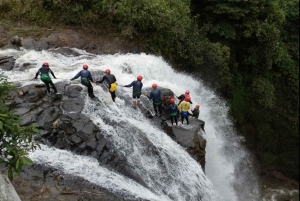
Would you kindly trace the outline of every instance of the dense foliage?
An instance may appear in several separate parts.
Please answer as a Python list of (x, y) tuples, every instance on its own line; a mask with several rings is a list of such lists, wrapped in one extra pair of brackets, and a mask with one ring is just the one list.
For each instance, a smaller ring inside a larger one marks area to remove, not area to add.
[[(251, 1), (237, 0), (206, 0), (192, 2), (194, 14), (202, 14), (198, 19), (199, 26), (210, 24), (208, 36), (211, 41), (218, 41), (230, 48), (229, 71), (225, 74), (221, 74), (221, 80), (225, 80), (220, 87), (231, 103), (232, 113), (236, 119), (239, 127), (245, 134), (251, 135), (253, 147), (261, 161), (268, 165), (276, 165), (281, 171), (289, 172), (290, 176), (299, 177), (299, 78), (299, 0), (269, 0)], [(255, 131), (250, 132), (251, 128)]]
[(114, 34), (135, 42), (145, 51), (162, 55), (178, 69), (192, 72), (209, 82), (228, 99), (231, 105), (232, 116), (236, 119), (238, 128), (248, 138), (248, 143), (257, 154), (262, 164), (275, 167), (295, 178), (299, 178), (299, 76), (299, 0), (293, 0), (190, 0), (46, 0), (36, 1), (32, 0), (3, 0), (0, 4), (0, 10), (3, 18), (17, 20), (23, 19), (45, 26), (50, 26), (56, 23), (87, 27), (98, 33)]
[(30, 126), (20, 126), (20, 120), (19, 116), (9, 109), (5, 104), (5, 99), (7, 96), (14, 88), (7, 80), (7, 78), (2, 74), (0, 74), (0, 140), (0, 163), (4, 164), (8, 169), (8, 176), (11, 181), (13, 178), (13, 172), (19, 174), (21, 169), (23, 165), (31, 165), (32, 161), (27, 157), (29, 151), (36, 149), (40, 145), (33, 141), (33, 135), (38, 134), (39, 131), (34, 125)]

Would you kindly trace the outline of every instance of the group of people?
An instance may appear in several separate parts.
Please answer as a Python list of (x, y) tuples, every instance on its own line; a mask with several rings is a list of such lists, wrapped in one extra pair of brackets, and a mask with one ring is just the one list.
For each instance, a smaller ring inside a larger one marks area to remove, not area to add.
[[(181, 123), (183, 124), (185, 119), (188, 125), (189, 123), (189, 116), (194, 116), (192, 117), (198, 118), (200, 113), (200, 105), (197, 104), (193, 110), (192, 110), (191, 105), (192, 103), (189, 90), (186, 90), (185, 93), (177, 97), (180, 103), (176, 104), (174, 98), (171, 98), (167, 104), (161, 100), (161, 93), (156, 83), (152, 84), (152, 90), (149, 94), (145, 93), (142, 93), (142, 89), (143, 85), (142, 81), (143, 77), (139, 75), (136, 80), (127, 85), (120, 85), (123, 87), (132, 87), (133, 89), (132, 93), (133, 103), (134, 107), (140, 107), (140, 98), (142, 94), (152, 100), (155, 113), (155, 116), (162, 116), (162, 110), (169, 111), (169, 116), (173, 127), (174, 122), (178, 126), (177, 118), (181, 115)], [(93, 80), (91, 73), (88, 69), (88, 65), (84, 64), (82, 70), (75, 75), (71, 80), (71, 81), (81, 77), (81, 84), (87, 87), (89, 97), (94, 98), (95, 96), (93, 91), (93, 87), (91, 83), (103, 83), (105, 80), (111, 96), (113, 102), (115, 102), (117, 86), (116, 79), (109, 69), (106, 69), (105, 74), (101, 80), (97, 81)], [(56, 88), (49, 75), (50, 72), (54, 79), (56, 78), (53, 72), (50, 68), (48, 62), (44, 62), (42, 66), (38, 71), (34, 79), (37, 79), (38, 75), (40, 75), (40, 79), (46, 84), (48, 94), (51, 94), (50, 85), (53, 89), (55, 93), (58, 93)], [(192, 111), (192, 113), (188, 112)]]

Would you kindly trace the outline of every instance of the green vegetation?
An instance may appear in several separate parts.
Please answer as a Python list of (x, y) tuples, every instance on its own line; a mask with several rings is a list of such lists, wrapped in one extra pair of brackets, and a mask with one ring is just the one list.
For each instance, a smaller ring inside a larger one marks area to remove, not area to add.
[(19, 116), (9, 109), (5, 104), (5, 98), (14, 88), (11, 83), (7, 82), (7, 78), (2, 74), (0, 74), (0, 137), (0, 163), (4, 164), (8, 169), (8, 176), (10, 180), (13, 180), (13, 172), (19, 174), (21, 169), (23, 165), (31, 165), (32, 161), (27, 157), (30, 150), (33, 150), (39, 147), (38, 143), (34, 142), (32, 138), (35, 135), (39, 133), (39, 131), (34, 125), (30, 126), (20, 126), (20, 120)]
[(275, 167), (290, 176), (299, 178), (299, 59), (299, 0), (253, 0), (249, 1), (243, 0), (63, 0), (43, 0), (39, 1), (29, 0), (1, 0), (0, 5), (0, 16), (5, 19), (17, 21), (21, 19), (36, 25), (49, 27), (55, 24), (63, 25), (82, 26), (98, 33), (114, 34), (137, 43), (144, 52), (161, 55), (171, 63), (175, 68), (197, 74), (218, 90), (231, 103), (231, 111), (242, 134), (248, 137), (247, 126), (251, 125), (255, 130), (253, 134), (255, 140), (253, 149), (257, 154), (262, 164)]

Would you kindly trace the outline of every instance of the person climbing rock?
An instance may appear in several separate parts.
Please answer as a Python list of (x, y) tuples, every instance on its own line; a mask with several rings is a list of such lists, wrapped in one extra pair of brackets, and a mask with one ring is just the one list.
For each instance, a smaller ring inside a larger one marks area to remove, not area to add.
[(165, 110), (170, 112), (169, 113), (169, 114), (172, 126), (173, 126), (173, 122), (177, 123), (176, 124), (176, 126), (178, 126), (177, 117), (178, 110), (178, 106), (175, 103), (175, 101), (172, 97), (169, 101), (169, 103), (168, 107), (165, 107)]
[(107, 86), (111, 95), (111, 97), (114, 103), (115, 101), (116, 95), (115, 93), (117, 89), (116, 79), (114, 75), (113, 75), (109, 69), (106, 69), (105, 74), (107, 75), (104, 75), (102, 79), (100, 81), (96, 81), (93, 83), (103, 83), (105, 80), (107, 84)]
[[(176, 98), (180, 99), (179, 100), (178, 106), (185, 98), (190, 97), (190, 91), (188, 90), (186, 90), (184, 94), (182, 94)], [(189, 104), (193, 104), (191, 100), (191, 97), (189, 102), (191, 103)]]
[(38, 79), (37, 78), (40, 73), (40, 77), (41, 81), (43, 81), (46, 85), (47, 91), (50, 96), (51, 93), (50, 86), (50, 84), (52, 88), (56, 94), (58, 94), (57, 90), (49, 75), (50, 72), (51, 74), (55, 80), (56, 78), (52, 70), (50, 69), (49, 64), (48, 62), (44, 62), (41, 68), (38, 69), (40, 70), (38, 70), (34, 79)]
[(181, 121), (183, 125), (184, 119), (186, 119), (188, 125), (189, 123), (188, 117), (189, 115), (189, 111), (191, 106), (190, 101), (190, 97), (185, 98), (179, 105), (178, 108), (179, 112), (180, 110), (181, 117)]
[(140, 74), (138, 77), (137, 75), (137, 80), (132, 82), (132, 83), (127, 85), (123, 85), (123, 87), (133, 87), (132, 97), (133, 99), (133, 103), (134, 107), (140, 106), (140, 97), (142, 93), (142, 91), (143, 83), (141, 82), (143, 78)]
[(192, 114), (189, 115), (198, 119), (200, 112), (200, 105), (197, 104), (193, 110), (192, 109)]
[[(153, 105), (155, 113), (155, 116), (157, 116), (161, 117), (162, 115), (162, 106), (161, 93), (159, 89), (157, 89), (157, 84), (154, 83), (152, 86), (152, 90), (153, 89), (150, 93), (150, 95), (146, 94), (143, 94), (148, 97), (148, 98), (153, 100)], [(159, 111), (159, 115), (158, 113)]]
[(91, 83), (91, 82), (95, 82), (94, 81), (90, 72), (88, 69), (88, 65), (84, 64), (86, 65), (83, 65), (83, 70), (82, 70), (76, 75), (71, 79), (70, 79), (71, 81), (78, 78), (79, 77), (81, 77), (81, 84), (82, 84), (88, 88), (88, 93), (90, 98), (94, 98), (95, 97), (93, 91), (93, 87)]

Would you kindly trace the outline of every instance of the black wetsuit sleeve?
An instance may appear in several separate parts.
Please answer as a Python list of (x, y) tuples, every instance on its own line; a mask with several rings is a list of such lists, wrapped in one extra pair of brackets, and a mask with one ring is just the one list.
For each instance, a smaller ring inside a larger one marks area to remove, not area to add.
[(54, 78), (56, 78), (52, 70), (49, 68), (49, 71)]
[(105, 79), (106, 81), (106, 76), (102, 76), (104, 77), (99, 81), (96, 81), (96, 83), (103, 83), (104, 81)]
[(35, 78), (33, 79), (37, 79), (38, 76), (40, 72), (40, 69), (39, 69), (36, 74)]

